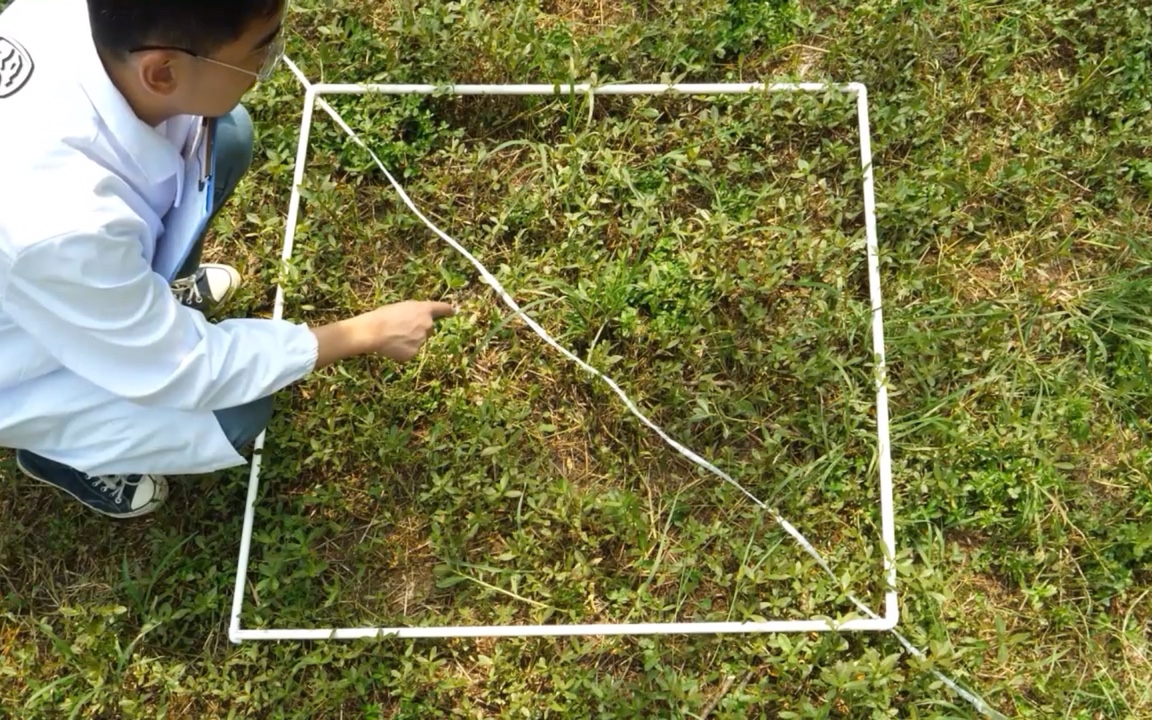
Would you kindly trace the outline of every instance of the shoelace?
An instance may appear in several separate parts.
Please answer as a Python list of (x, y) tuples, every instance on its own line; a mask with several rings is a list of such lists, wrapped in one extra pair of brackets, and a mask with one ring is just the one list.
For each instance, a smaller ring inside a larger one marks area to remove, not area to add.
[[(111, 476), (88, 477), (90, 484), (96, 489), (112, 496), (113, 501), (117, 504), (122, 503), (125, 491), (130, 487), (135, 487), (139, 485), (140, 481), (140, 476), (119, 475), (109, 475)], [(130, 478), (136, 477), (135, 482)]]
[(204, 300), (197, 284), (197, 276), (195, 275), (189, 277), (178, 279), (171, 286), (172, 291), (181, 302), (192, 304), (200, 304)]

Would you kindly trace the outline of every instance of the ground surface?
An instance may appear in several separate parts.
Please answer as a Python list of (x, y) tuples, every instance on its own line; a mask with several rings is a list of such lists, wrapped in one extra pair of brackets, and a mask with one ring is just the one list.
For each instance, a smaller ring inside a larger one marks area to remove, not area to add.
[[(928, 652), (928, 664), (909, 658), (891, 636), (792, 636), (229, 645), (226, 630), (248, 473), (176, 479), (169, 508), (147, 521), (113, 525), (16, 476), (10, 455), (0, 455), (0, 711), (21, 717), (975, 717), (926, 668), (941, 668), (1012, 717), (1137, 718), (1151, 715), (1152, 495), (1148, 474), (1152, 150), (1152, 12), (1118, 3), (1071, 2), (630, 3), (565, 0), (547, 2), (298, 2), (291, 15), (290, 54), (313, 80), (519, 82), (797, 79), (866, 82), (871, 94), (890, 377), (903, 633)], [(249, 281), (232, 315), (269, 316), (277, 280), (289, 289), (288, 317), (314, 323), (411, 297), (450, 298), (462, 308), (409, 367), (362, 359), (319, 374), (280, 397), (269, 439), (244, 625), (256, 627), (794, 618), (849, 613), (845, 588), (877, 605), (881, 596), (871, 346), (853, 106), (837, 96), (726, 100), (353, 99), (335, 102), (436, 222), (474, 251), (551, 334), (615, 378), (656, 421), (790, 517), (843, 577), (834, 584), (775, 524), (734, 490), (676, 457), (606, 390), (558, 357), (507, 312), (473, 270), (405, 210), (366, 155), (319, 115), (297, 251), (291, 268), (277, 267), (301, 104), (300, 88), (286, 71), (247, 101), (260, 126), (257, 166), (217, 228), (210, 256), (239, 264)]]

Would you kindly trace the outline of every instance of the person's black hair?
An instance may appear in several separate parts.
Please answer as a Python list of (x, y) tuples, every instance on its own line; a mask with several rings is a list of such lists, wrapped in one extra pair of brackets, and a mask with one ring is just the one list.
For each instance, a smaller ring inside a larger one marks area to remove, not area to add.
[(284, 0), (87, 0), (91, 28), (94, 42), (101, 49), (116, 55), (125, 55), (142, 47), (153, 46), (173, 47), (205, 55), (239, 38), (253, 21), (269, 17), (280, 9)]

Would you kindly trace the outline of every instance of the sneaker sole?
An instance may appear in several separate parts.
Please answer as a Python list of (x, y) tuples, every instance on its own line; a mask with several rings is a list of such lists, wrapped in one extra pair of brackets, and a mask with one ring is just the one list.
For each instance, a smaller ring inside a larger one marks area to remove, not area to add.
[(157, 496), (148, 504), (137, 510), (124, 513), (111, 513), (92, 506), (88, 504), (68, 490), (48, 481), (26, 468), (17, 456), (16, 464), (19, 470), (28, 477), (38, 482), (64, 493), (86, 508), (104, 516), (116, 519), (132, 519), (148, 515), (156, 511), (167, 500), (168, 490), (166, 480), (162, 485), (157, 482)]

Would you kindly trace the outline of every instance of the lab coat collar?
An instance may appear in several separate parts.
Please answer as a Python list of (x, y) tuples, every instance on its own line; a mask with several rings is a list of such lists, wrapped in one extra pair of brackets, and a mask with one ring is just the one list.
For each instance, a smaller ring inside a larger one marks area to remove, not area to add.
[(88, 23), (83, 22), (84, 30), (77, 39), (79, 50), (77, 61), (80, 84), (101, 119), (141, 176), (150, 185), (158, 185), (180, 174), (179, 149), (161, 132), (140, 119), (109, 77), (99, 56)]

